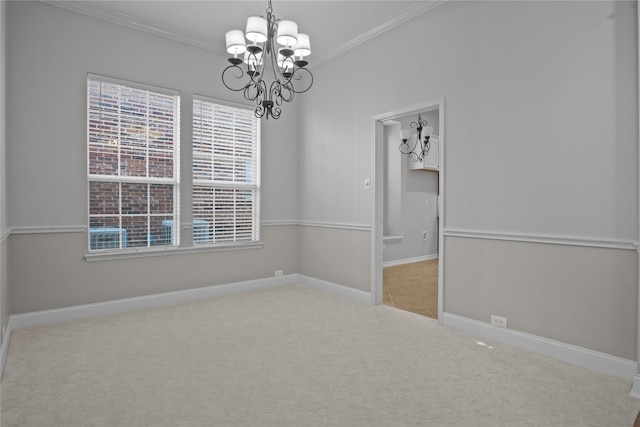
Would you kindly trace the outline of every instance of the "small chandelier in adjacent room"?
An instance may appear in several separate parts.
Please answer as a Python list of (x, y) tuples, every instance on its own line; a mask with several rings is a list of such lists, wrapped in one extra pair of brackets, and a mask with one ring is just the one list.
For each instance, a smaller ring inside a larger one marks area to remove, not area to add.
[[(240, 30), (231, 30), (226, 33), (226, 42), (227, 52), (233, 55), (228, 61), (232, 64), (222, 72), (222, 81), (227, 88), (233, 91), (242, 91), (245, 99), (256, 103), (255, 115), (259, 118), (265, 117), (280, 118), (282, 104), (293, 100), (296, 93), (306, 92), (313, 85), (313, 75), (305, 67), (308, 63), (303, 58), (311, 53), (309, 35), (298, 32), (297, 24), (293, 21), (277, 19), (273, 13), (271, 0), (268, 0), (267, 17), (255, 16), (248, 17), (245, 34)], [(273, 73), (273, 79), (269, 84), (266, 80), (265, 70)], [(245, 43), (245, 37), (249, 44)]]
[[(399, 147), (401, 153), (404, 154), (409, 155), (409, 158), (415, 162), (422, 162), (429, 152), (430, 146), (430, 138), (433, 132), (433, 127), (428, 125), (427, 120), (422, 120), (419, 113), (417, 122), (411, 122), (410, 127), (418, 129), (415, 141), (414, 143), (408, 142), (412, 135), (410, 129), (402, 129), (400, 133), (402, 142)], [(422, 139), (424, 136), (424, 142)]]

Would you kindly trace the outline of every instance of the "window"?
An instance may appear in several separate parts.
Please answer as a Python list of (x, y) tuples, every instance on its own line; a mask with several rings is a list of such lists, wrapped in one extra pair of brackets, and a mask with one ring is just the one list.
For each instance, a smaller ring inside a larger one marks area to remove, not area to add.
[(234, 107), (213, 102), (197, 96), (193, 103), (193, 211), (194, 245), (247, 243), (259, 241), (260, 171), (260, 122), (250, 109)]
[(178, 245), (179, 241), (178, 213), (179, 209), (179, 93), (175, 91), (119, 81), (89, 74), (88, 83), (88, 175), (89, 199), (89, 247), (91, 251)]

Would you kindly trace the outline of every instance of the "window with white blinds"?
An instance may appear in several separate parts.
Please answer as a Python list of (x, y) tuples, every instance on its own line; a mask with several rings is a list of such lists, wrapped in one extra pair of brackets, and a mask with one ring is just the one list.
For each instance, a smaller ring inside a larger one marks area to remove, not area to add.
[(193, 211), (194, 245), (247, 243), (260, 241), (260, 120), (256, 118), (252, 110), (220, 104), (197, 96), (193, 103)]
[(161, 246), (177, 246), (179, 242), (179, 137), (180, 97), (177, 91), (120, 81), (100, 76), (88, 75), (88, 154), (89, 220), (89, 250), (94, 251)]

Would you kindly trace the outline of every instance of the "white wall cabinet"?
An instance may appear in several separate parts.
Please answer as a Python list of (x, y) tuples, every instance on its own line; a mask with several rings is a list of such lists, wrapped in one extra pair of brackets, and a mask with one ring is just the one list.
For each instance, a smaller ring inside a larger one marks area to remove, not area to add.
[(438, 135), (432, 135), (430, 138), (430, 148), (428, 153), (425, 157), (422, 162), (415, 162), (410, 159), (409, 162), (409, 170), (439, 170), (439, 139)]

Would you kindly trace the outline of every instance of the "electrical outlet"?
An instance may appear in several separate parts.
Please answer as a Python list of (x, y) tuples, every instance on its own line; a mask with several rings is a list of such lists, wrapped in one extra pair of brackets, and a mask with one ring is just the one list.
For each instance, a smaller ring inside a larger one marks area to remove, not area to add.
[(507, 328), (507, 318), (494, 315), (491, 315), (491, 325), (504, 328)]
[(275, 273), (275, 277), (279, 277), (283, 276), (283, 270), (276, 270)]
[(422, 231), (422, 240), (424, 241), (428, 240), (428, 232), (426, 231)]

